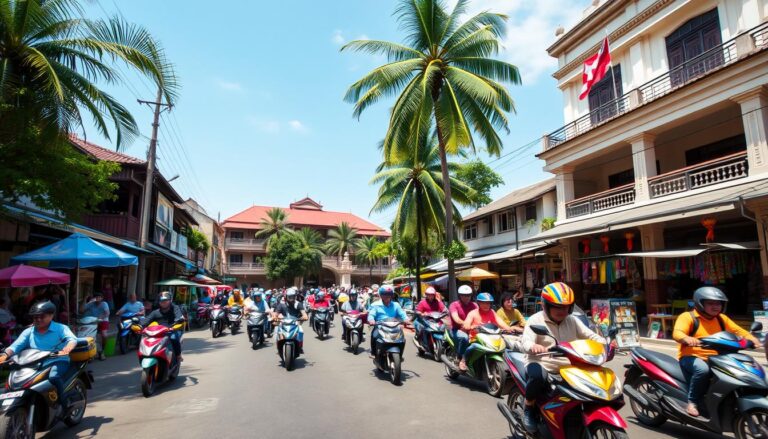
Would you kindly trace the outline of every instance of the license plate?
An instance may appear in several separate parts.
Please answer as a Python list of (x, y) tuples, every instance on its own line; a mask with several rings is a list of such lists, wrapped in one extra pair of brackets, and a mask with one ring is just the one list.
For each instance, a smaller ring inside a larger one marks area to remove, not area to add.
[(13, 392), (9, 392), (1, 394), (0, 395), (0, 400), (12, 398), (16, 398), (22, 396), (23, 392), (24, 391), (17, 391)]

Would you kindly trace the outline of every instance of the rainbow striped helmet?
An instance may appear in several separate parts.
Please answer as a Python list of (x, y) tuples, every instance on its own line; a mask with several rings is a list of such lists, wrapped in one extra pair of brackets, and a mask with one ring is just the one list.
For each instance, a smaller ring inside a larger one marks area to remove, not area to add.
[(574, 293), (570, 287), (564, 283), (560, 282), (547, 284), (542, 290), (541, 297), (544, 302), (555, 305), (573, 305), (575, 300)]

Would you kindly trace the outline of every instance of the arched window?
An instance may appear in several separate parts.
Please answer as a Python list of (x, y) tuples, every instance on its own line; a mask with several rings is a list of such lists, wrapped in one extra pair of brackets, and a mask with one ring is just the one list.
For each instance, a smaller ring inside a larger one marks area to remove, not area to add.
[(666, 46), (670, 72), (671, 83), (673, 87), (681, 85), (723, 64), (724, 60), (722, 51), (715, 49), (722, 44), (720, 25), (717, 9), (713, 9), (709, 11), (691, 19), (678, 28), (666, 38)]

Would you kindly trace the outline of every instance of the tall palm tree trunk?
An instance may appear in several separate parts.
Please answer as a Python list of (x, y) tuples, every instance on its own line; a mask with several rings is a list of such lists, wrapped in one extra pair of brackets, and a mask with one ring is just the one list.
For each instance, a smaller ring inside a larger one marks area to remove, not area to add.
[[(450, 178), (447, 159), (446, 147), (440, 126), (436, 123), (440, 157), (443, 188), (445, 197), (445, 244), (446, 248), (450, 248), (453, 241), (453, 208), (451, 190)], [(454, 262), (451, 258), (447, 258), (448, 268), (448, 286), (449, 300), (452, 301), (458, 300), (456, 286)], [(436, 107), (437, 98), (433, 98)], [(437, 121), (437, 113), (435, 110), (435, 117)]]
[(422, 190), (421, 185), (417, 184), (415, 187), (416, 193), (417, 216), (416, 217), (416, 232), (417, 236), (416, 245), (416, 283), (417, 301), (420, 301), (422, 296), (421, 289), (421, 279), (420, 275), (421, 265), (421, 249), (422, 239), (421, 214), (420, 210), (422, 206)]

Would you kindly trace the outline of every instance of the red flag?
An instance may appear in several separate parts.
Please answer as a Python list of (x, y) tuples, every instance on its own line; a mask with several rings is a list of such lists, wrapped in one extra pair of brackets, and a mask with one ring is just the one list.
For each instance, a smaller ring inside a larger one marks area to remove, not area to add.
[(611, 59), (608, 39), (606, 36), (598, 52), (594, 55), (585, 60), (584, 64), (582, 77), (583, 81), (583, 85), (579, 99), (581, 100), (585, 98), (588, 94), (593, 85), (600, 81), (604, 77), (611, 65)]

